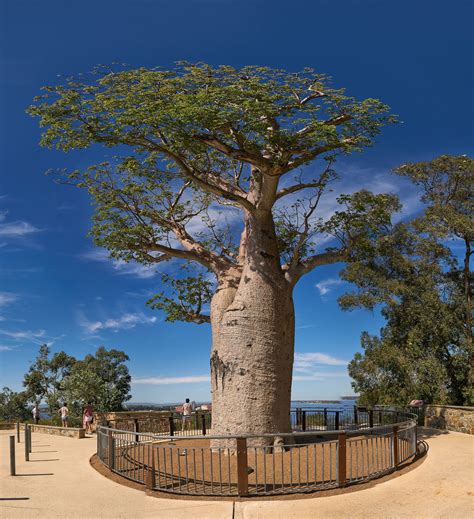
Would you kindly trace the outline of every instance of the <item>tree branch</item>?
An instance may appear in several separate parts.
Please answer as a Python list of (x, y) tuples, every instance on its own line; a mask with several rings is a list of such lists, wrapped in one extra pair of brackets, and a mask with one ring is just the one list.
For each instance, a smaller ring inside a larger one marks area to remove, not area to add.
[(347, 261), (348, 257), (348, 250), (345, 248), (334, 251), (329, 251), (311, 256), (300, 262), (295, 265), (290, 265), (286, 264), (282, 266), (282, 270), (286, 273), (291, 283), (294, 284), (304, 275), (308, 273), (315, 268), (319, 266), (332, 264)]

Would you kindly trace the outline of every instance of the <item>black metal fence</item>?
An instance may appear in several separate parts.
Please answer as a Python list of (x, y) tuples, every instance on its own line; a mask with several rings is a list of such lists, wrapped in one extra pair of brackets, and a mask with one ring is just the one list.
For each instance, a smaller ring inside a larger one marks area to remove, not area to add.
[(285, 440), (284, 446), (257, 446), (264, 438), (271, 443), (275, 435), (213, 436), (206, 428), (206, 435), (188, 433), (200, 428), (181, 431), (177, 426), (172, 435), (154, 434), (120, 430), (99, 426), (97, 430), (97, 454), (102, 463), (122, 476), (145, 485), (149, 489), (172, 493), (194, 495), (251, 496), (311, 492), (321, 489), (340, 487), (367, 480), (389, 472), (411, 459), (416, 453), (416, 416), (410, 413), (385, 409), (358, 412), (357, 417), (342, 411), (304, 409), (291, 411), (295, 432), (277, 435)]

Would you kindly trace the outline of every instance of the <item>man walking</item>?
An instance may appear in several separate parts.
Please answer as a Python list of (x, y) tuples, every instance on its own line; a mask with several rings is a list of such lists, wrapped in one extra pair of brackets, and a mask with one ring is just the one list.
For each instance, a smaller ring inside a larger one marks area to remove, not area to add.
[(186, 428), (186, 424), (191, 422), (192, 416), (192, 412), (193, 408), (189, 398), (185, 398), (187, 399), (183, 405), (182, 429), (183, 432)]

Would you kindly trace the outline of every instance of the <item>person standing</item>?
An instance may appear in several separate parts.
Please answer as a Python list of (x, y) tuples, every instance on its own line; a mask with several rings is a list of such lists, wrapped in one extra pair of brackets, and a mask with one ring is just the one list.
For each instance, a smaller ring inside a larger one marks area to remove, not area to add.
[(32, 413), (33, 419), (35, 424), (38, 424), (39, 422), (40, 414), (39, 409), (37, 404), (35, 402), (34, 408), (33, 406)]
[(185, 398), (187, 399), (183, 405), (182, 429), (183, 432), (186, 428), (186, 424), (191, 422), (193, 409), (189, 398)]
[(64, 402), (62, 407), (59, 409), (59, 413), (61, 416), (62, 426), (64, 427), (68, 427), (68, 422), (69, 412), (66, 401)]
[(86, 407), (84, 408), (83, 417), (83, 425), (85, 429), (86, 434), (92, 434), (92, 426), (93, 414), (93, 410), (91, 402), (88, 402)]

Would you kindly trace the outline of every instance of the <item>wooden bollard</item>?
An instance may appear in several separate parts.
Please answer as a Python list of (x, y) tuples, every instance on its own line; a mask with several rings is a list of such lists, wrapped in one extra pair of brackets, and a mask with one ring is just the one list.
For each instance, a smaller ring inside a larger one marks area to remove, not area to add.
[(304, 409), (302, 412), (302, 421), (301, 419), (302, 429), (304, 431), (306, 431), (306, 412)]
[(399, 464), (399, 460), (398, 431), (398, 425), (394, 425), (393, 428), (393, 441), (392, 445), (393, 451), (393, 463), (395, 469)]
[(28, 427), (28, 443), (29, 453), (33, 452), (32, 451), (32, 428), (29, 424)]
[(340, 413), (341, 412), (337, 411), (335, 413), (335, 430), (339, 430), (339, 417)]
[(206, 414), (204, 413), (202, 413), (202, 435), (205, 436), (206, 434)]
[(338, 435), (338, 485), (341, 487), (345, 486), (347, 478), (346, 471), (346, 461), (347, 457), (346, 444), (346, 435), (347, 434), (343, 433)]
[(247, 447), (247, 443), (246, 438), (236, 438), (237, 448), (237, 491), (239, 496), (246, 496), (248, 493), (248, 464)]
[(25, 424), (25, 434), (24, 438), (25, 452), (25, 461), (29, 461), (29, 442), (28, 437), (29, 429), (27, 424)]
[(171, 416), (169, 418), (169, 434), (170, 436), (174, 436), (174, 430), (175, 432), (174, 425), (174, 418), (175, 417)]
[(146, 488), (152, 491), (155, 487), (156, 482), (155, 477), (155, 472), (154, 453), (153, 446), (148, 444), (148, 466), (146, 476)]
[(20, 443), (20, 422), (16, 422), (16, 431), (17, 439), (17, 443)]
[(373, 410), (371, 408), (369, 411), (369, 428), (373, 428), (374, 426), (373, 414)]
[[(138, 433), (139, 431), (139, 424), (137, 419), (135, 419), (134, 422), (134, 429), (135, 433)], [(135, 442), (138, 443), (139, 441), (139, 435), (137, 434), (135, 434)]]
[(9, 445), (10, 443), (10, 475), (15, 477), (16, 473), (15, 452), (15, 436), (11, 435), (9, 439), (10, 440)]

